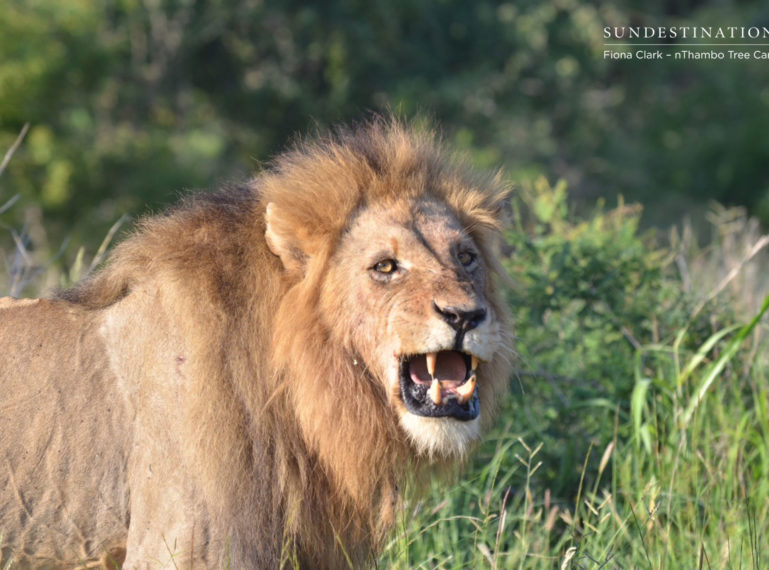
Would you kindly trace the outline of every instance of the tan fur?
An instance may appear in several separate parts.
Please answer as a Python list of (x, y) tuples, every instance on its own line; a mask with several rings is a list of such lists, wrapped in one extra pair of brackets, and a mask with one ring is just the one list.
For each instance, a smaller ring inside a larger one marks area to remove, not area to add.
[[(78, 564), (115, 567), (273, 568), (298, 564), (308, 569), (369, 565), (393, 521), (404, 489), (425, 474), (449, 468), (462, 458), (481, 432), (481, 423), (411, 415), (401, 399), (395, 370), (400, 357), (450, 348), (455, 333), (436, 315), (432, 304), (483, 303), (489, 317), (463, 339), (467, 350), (481, 358), (478, 381), (483, 426), (488, 424), (508, 380), (511, 340), (504, 303), (493, 286), (504, 189), (496, 177), (476, 176), (444, 154), (432, 135), (387, 119), (298, 145), (246, 186), (193, 196), (167, 214), (145, 219), (132, 236), (115, 249), (107, 266), (84, 283), (51, 301), (0, 301), (0, 566), (13, 557), (16, 568), (70, 568)], [(403, 269), (389, 285), (379, 284), (371, 270), (379, 256), (396, 258)], [(457, 244), (477, 248), (481, 263), (470, 278), (453, 258)]]

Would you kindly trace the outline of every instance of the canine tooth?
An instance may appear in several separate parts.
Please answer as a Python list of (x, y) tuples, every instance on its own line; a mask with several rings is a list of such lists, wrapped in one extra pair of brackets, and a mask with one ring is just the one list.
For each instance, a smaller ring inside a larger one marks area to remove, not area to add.
[(435, 405), (440, 405), (442, 401), (441, 386), (440, 381), (436, 379), (433, 379), (431, 385), (429, 389), (429, 394), (431, 398)]
[(476, 375), (471, 375), (469, 379), (465, 383), (461, 385), (456, 388), (457, 398), (460, 403), (464, 403), (469, 400), (472, 396), (475, 390), (476, 384)]
[(479, 363), (479, 359), (475, 355), (471, 355), (471, 370), (474, 371), (477, 369)]
[(437, 360), (437, 352), (432, 352), (425, 355), (426, 359), (427, 370), (431, 378), (434, 377)]

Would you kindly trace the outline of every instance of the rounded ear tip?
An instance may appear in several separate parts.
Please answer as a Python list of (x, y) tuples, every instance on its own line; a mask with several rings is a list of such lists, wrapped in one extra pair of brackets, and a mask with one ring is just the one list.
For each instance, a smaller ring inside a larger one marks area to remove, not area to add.
[(268, 250), (279, 257), (284, 267), (290, 271), (302, 271), (307, 257), (302, 248), (299, 237), (293, 232), (285, 220), (281, 220), (274, 203), (270, 202), (265, 207), (265, 240)]
[(265, 211), (265, 239), (268, 247), (275, 255), (282, 256), (283, 252), (282, 249), (283, 241), (276, 230), (276, 213), (274, 203), (271, 202), (267, 204)]

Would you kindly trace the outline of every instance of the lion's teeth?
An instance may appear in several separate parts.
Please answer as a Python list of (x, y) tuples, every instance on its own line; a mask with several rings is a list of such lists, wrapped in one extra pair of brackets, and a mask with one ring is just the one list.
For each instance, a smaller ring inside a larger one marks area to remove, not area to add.
[(425, 355), (426, 359), (427, 370), (431, 378), (434, 377), (437, 360), (437, 352), (432, 352)]
[(476, 375), (471, 375), (469, 379), (465, 383), (461, 385), (456, 388), (457, 399), (460, 403), (464, 403), (469, 400), (472, 396), (475, 390), (476, 384)]
[(471, 355), (471, 370), (474, 371), (478, 368), (479, 360), (477, 356)]
[(435, 405), (440, 405), (442, 401), (441, 386), (440, 381), (436, 379), (433, 379), (431, 385), (429, 389), (429, 393), (430, 397)]

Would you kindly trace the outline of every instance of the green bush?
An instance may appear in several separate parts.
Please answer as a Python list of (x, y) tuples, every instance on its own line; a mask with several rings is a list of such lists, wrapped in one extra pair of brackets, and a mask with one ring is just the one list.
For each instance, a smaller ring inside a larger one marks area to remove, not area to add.
[[(604, 446), (615, 437), (615, 418), (628, 418), (631, 397), (639, 375), (643, 375), (660, 354), (644, 352), (644, 347), (671, 342), (679, 330), (687, 326), (688, 333), (681, 341), (682, 351), (698, 347), (713, 331), (728, 311), (725, 307), (689, 320), (695, 299), (683, 291), (670, 251), (662, 248), (653, 232), (639, 232), (640, 206), (620, 203), (608, 210), (601, 203), (593, 213), (579, 218), (569, 212), (566, 184), (562, 181), (551, 187), (543, 177), (522, 187), (513, 199), (513, 228), (508, 237), (512, 250), (506, 264), (514, 283), (508, 296), (515, 317), (519, 372), (513, 383), (515, 395), (508, 412), (516, 418), (515, 427), (529, 439), (544, 442), (545, 465), (539, 476), (549, 479), (554, 492), (568, 496), (574, 492), (582, 469), (582, 461), (590, 444)], [(565, 447), (559, 443), (571, 439), (577, 443)]]

